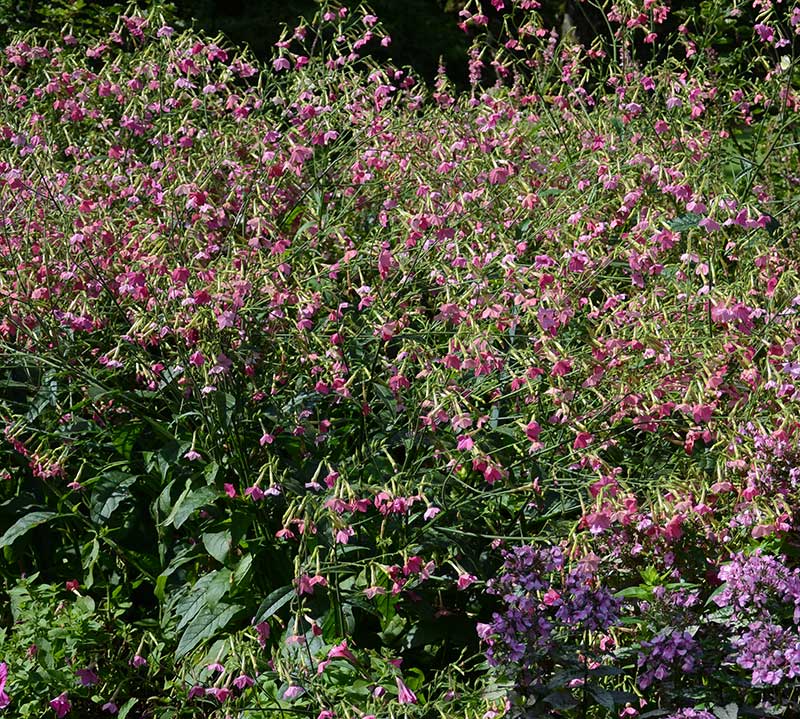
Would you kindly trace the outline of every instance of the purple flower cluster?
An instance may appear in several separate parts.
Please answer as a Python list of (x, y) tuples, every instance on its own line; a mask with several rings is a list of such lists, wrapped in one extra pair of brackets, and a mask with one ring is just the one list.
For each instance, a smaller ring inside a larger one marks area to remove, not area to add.
[(553, 623), (542, 614), (540, 597), (549, 586), (544, 576), (563, 568), (563, 555), (558, 547), (539, 550), (525, 544), (504, 553), (504, 572), (487, 583), (487, 593), (501, 597), (504, 604), (504, 612), (493, 614), (491, 623), (478, 625), (478, 634), (485, 644), (487, 658), (491, 667), (506, 663), (519, 663), (548, 646)]
[(620, 602), (604, 587), (593, 588), (593, 578), (588, 574), (582, 571), (574, 571), (567, 574), (561, 599), (557, 600), (559, 607), (556, 613), (556, 619), (566, 626), (572, 628), (581, 628), (593, 631), (604, 631), (616, 624), (619, 618)]
[(794, 627), (787, 629), (777, 625), (759, 621), (751, 623), (746, 631), (731, 641), (737, 652), (736, 663), (741, 667), (752, 671), (752, 682), (753, 686), (778, 685), (785, 679), (792, 679), (800, 675), (800, 636)]
[(692, 708), (683, 708), (663, 718), (666, 719), (716, 719), (715, 715), (707, 710)]
[(511, 664), (532, 665), (535, 659), (549, 653), (558, 641), (561, 647), (566, 647), (585, 630), (603, 632), (618, 621), (620, 604), (606, 588), (596, 586), (593, 575), (584, 569), (575, 569), (565, 573), (563, 552), (557, 547), (538, 549), (526, 545), (504, 552), (504, 572), (488, 582), (487, 592), (500, 597), (504, 605), (502, 611), (493, 613), (491, 622), (478, 625), (478, 635), (485, 644), (488, 661), (493, 666)]
[(654, 680), (661, 681), (674, 677), (677, 671), (686, 674), (694, 672), (699, 668), (701, 650), (699, 644), (688, 631), (681, 631), (674, 630), (658, 633), (652, 640), (641, 642), (642, 650), (638, 658), (638, 666), (640, 670), (638, 682), (640, 688), (645, 689), (651, 685)]
[(718, 607), (731, 609), (728, 625), (732, 632), (731, 644), (734, 651), (733, 659), (738, 666), (752, 672), (751, 681), (754, 686), (777, 685), (786, 679), (792, 679), (800, 675), (800, 575), (800, 570), (788, 568), (781, 558), (762, 554), (760, 550), (749, 556), (740, 553), (733, 556), (732, 561), (720, 569), (719, 578), (726, 583), (713, 598)]
[(731, 607), (740, 620), (766, 619), (772, 609), (793, 607), (793, 620), (796, 625), (800, 620), (800, 569), (791, 570), (778, 558), (763, 554), (759, 549), (748, 557), (741, 553), (735, 554), (728, 563), (719, 570), (719, 579), (726, 584), (713, 598), (718, 607)]
[(798, 448), (797, 437), (791, 437), (787, 432), (780, 430), (770, 433), (762, 433), (751, 423), (747, 423), (741, 435), (752, 437), (755, 455), (747, 473), (748, 483), (764, 494), (778, 493), (784, 495), (797, 491), (800, 487), (800, 448)]

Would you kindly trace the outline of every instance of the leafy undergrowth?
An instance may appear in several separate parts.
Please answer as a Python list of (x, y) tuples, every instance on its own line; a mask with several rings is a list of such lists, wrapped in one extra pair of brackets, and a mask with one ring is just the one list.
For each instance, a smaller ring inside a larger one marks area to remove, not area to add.
[(590, 48), (542, 27), (532, 0), (494, 0), (491, 19), (473, 5), (462, 12), (463, 30), (474, 34), (470, 93), (455, 95), (443, 70), (431, 90), (403, 70), (363, 59), (360, 51), (389, 44), (376, 17), (323, 4), (314, 23), (287, 31), (266, 68), (216, 40), (163, 27), (156, 14), (125, 16), (105, 39), (68, 36), (42, 45), (27, 35), (5, 48), (2, 59), (0, 291), (0, 499), (0, 615), (0, 710), (9, 716), (232, 717), (717, 717), (795, 715), (800, 662), (798, 539), (800, 357), (798, 43), (800, 7), (763, 0), (743, 9), (719, 0), (677, 19), (666, 4), (629, 0), (594, 9), (607, 25)]

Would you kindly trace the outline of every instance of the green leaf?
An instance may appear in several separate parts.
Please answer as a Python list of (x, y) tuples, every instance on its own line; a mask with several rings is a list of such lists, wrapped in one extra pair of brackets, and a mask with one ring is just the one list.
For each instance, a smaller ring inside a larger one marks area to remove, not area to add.
[(204, 476), (207, 485), (212, 486), (215, 482), (220, 468), (217, 462), (211, 461), (206, 467), (204, 471)]
[(232, 539), (230, 531), (225, 530), (213, 533), (209, 532), (203, 534), (202, 539), (203, 544), (208, 554), (222, 564), (226, 562), (232, 547)]
[(203, 607), (214, 608), (230, 588), (231, 571), (227, 569), (222, 569), (207, 574), (198, 579), (187, 595), (178, 602), (175, 608), (175, 614), (179, 617), (178, 630), (180, 630), (194, 618)]
[(164, 522), (164, 526), (174, 525), (176, 529), (181, 527), (184, 522), (198, 509), (210, 503), (218, 497), (219, 493), (213, 487), (204, 487), (194, 490), (189, 486), (182, 493), (174, 505), (170, 514)]
[(236, 410), (236, 397), (229, 393), (221, 393), (217, 392), (215, 396), (218, 414), (222, 426), (226, 428), (230, 427)]
[(634, 598), (644, 600), (648, 600), (652, 598), (652, 590), (647, 587), (638, 586), (634, 587), (628, 587), (615, 593), (615, 597), (620, 599), (629, 598)]
[(271, 592), (261, 604), (255, 616), (254, 623), (258, 624), (270, 618), (285, 605), (290, 602), (295, 595), (294, 587), (290, 585), (286, 585)]
[(699, 222), (703, 219), (702, 215), (695, 213), (687, 213), (671, 220), (668, 224), (669, 229), (675, 232), (682, 232), (699, 226)]
[(0, 549), (9, 546), (17, 539), (22, 536), (35, 527), (45, 523), (50, 519), (58, 515), (54, 512), (42, 511), (36, 511), (28, 514), (16, 521), (4, 534), (0, 539)]
[(117, 714), (118, 719), (125, 719), (138, 700), (137, 698), (128, 699), (120, 708), (118, 715)]
[(239, 562), (234, 572), (233, 578), (234, 584), (238, 585), (244, 581), (249, 575), (251, 568), (252, 568), (253, 558), (252, 554), (246, 554)]
[(122, 502), (130, 496), (129, 487), (135, 483), (138, 477), (119, 471), (110, 471), (103, 474), (98, 482), (93, 485), (90, 501), (90, 519), (96, 524), (107, 522)]
[(719, 719), (738, 719), (739, 710), (737, 704), (733, 703), (730, 703), (724, 707), (717, 706), (713, 710), (714, 715)]
[(180, 659), (199, 645), (203, 641), (212, 637), (219, 631), (225, 628), (238, 612), (244, 608), (240, 605), (234, 605), (220, 604), (214, 608), (204, 606), (186, 628), (181, 637), (176, 650), (176, 659)]
[(571, 693), (565, 690), (559, 690), (544, 697), (544, 701), (556, 709), (567, 710), (575, 707), (578, 703)]
[(137, 423), (127, 423), (115, 429), (112, 439), (113, 444), (115, 448), (126, 460), (130, 459), (135, 442), (141, 431), (141, 425)]
[(396, 613), (389, 622), (385, 624), (383, 631), (379, 632), (379, 635), (384, 642), (391, 643), (401, 635), (405, 629), (407, 622), (406, 618)]
[(609, 710), (614, 710), (616, 703), (613, 695), (609, 692), (599, 687), (589, 688), (590, 695), (596, 700), (598, 704)]
[(158, 576), (156, 580), (156, 584), (154, 590), (154, 595), (162, 605), (165, 600), (165, 591), (166, 583), (168, 579), (167, 575), (162, 573)]

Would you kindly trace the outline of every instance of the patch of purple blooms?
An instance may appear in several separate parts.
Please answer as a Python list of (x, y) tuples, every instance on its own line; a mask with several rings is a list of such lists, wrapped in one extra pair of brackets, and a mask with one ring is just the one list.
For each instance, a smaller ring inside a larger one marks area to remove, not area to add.
[(487, 658), (491, 666), (515, 664), (531, 666), (537, 658), (549, 653), (557, 645), (563, 648), (569, 646), (571, 637), (577, 649), (579, 638), (585, 630), (603, 632), (618, 622), (620, 604), (607, 588), (598, 586), (592, 573), (580, 568), (565, 572), (565, 558), (560, 548), (554, 547), (539, 549), (526, 545), (504, 552), (504, 572), (487, 583), (487, 592), (501, 598), (504, 609), (493, 614), (491, 622), (478, 625), (478, 633), (486, 648)]
[(765, 494), (777, 493), (785, 496), (800, 490), (800, 450), (797, 436), (792, 436), (784, 430), (767, 433), (759, 431), (752, 423), (748, 423), (742, 432), (743, 436), (752, 438), (755, 455), (747, 473), (748, 484)]
[(753, 686), (778, 685), (785, 679), (793, 679), (800, 676), (800, 637), (795, 627), (787, 628), (760, 621), (753, 621), (741, 635), (733, 639), (732, 643), (737, 652), (736, 659), (738, 666), (752, 671), (752, 682)]
[(706, 710), (693, 708), (683, 708), (665, 717), (664, 719), (717, 719), (714, 714)]
[(662, 681), (672, 678), (679, 672), (685, 674), (693, 673), (699, 669), (701, 650), (700, 645), (689, 631), (672, 630), (658, 633), (652, 640), (642, 642), (637, 664), (640, 670), (638, 681), (640, 689), (646, 689), (655, 681)]
[(728, 624), (733, 633), (731, 642), (734, 652), (733, 659), (738, 666), (752, 672), (751, 681), (754, 686), (776, 685), (785, 680), (800, 676), (800, 633), (797, 628), (800, 623), (800, 570), (787, 567), (782, 558), (766, 555), (759, 550), (748, 556), (740, 553), (733, 556), (732, 561), (720, 569), (719, 577), (725, 584), (713, 598), (718, 607), (732, 609)]
[(722, 567), (719, 572), (719, 579), (726, 584), (713, 598), (718, 607), (731, 607), (736, 615), (745, 620), (759, 618), (769, 613), (772, 606), (793, 607), (793, 619), (795, 623), (800, 622), (800, 569), (789, 569), (781, 559), (763, 553), (759, 549), (749, 556), (739, 553), (733, 555), (730, 562)]

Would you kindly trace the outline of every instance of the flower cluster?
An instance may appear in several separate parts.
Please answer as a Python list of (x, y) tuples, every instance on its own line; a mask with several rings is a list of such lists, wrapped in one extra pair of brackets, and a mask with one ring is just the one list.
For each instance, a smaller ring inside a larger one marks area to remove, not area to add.
[(638, 682), (640, 688), (646, 689), (655, 681), (663, 681), (673, 679), (680, 673), (687, 674), (698, 671), (700, 667), (700, 646), (693, 636), (687, 631), (670, 630), (660, 632), (652, 640), (641, 642), (642, 650), (639, 655), (637, 663), (640, 670)]
[(713, 598), (715, 603), (722, 608), (730, 607), (734, 612), (733, 621), (741, 623), (750, 620), (768, 618), (772, 609), (785, 611), (792, 608), (792, 619), (795, 624), (800, 623), (800, 569), (790, 569), (781, 558), (764, 554), (760, 549), (748, 556), (743, 553), (734, 554), (730, 562), (721, 567), (717, 577), (725, 584)]
[[(546, 672), (542, 660), (546, 657), (553, 664), (555, 649), (565, 654), (578, 653), (585, 632), (603, 633), (618, 622), (620, 603), (606, 587), (600, 586), (592, 573), (582, 566), (567, 570), (565, 556), (559, 547), (536, 548), (525, 544), (503, 553), (505, 561), (502, 574), (487, 583), (487, 593), (501, 598), (503, 611), (493, 613), (491, 622), (478, 625), (478, 633), (485, 646), (488, 660), (491, 666), (502, 665), (507, 670), (516, 664), (521, 670), (517, 679), (522, 685), (532, 682), (541, 683)], [(539, 676), (532, 676), (531, 667), (541, 670)]]

